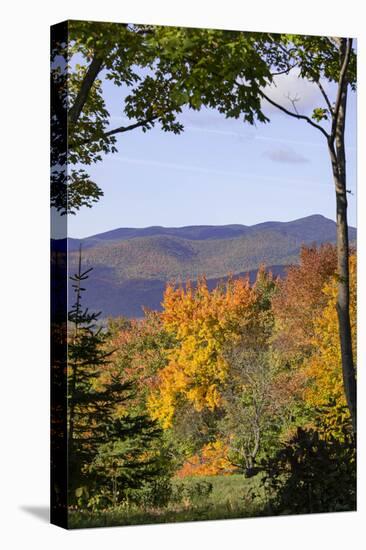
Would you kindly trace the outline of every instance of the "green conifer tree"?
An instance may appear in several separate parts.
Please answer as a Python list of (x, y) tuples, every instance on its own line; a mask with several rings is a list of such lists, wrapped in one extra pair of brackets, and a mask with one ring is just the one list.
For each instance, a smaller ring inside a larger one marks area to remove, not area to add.
[(131, 382), (120, 382), (116, 377), (110, 376), (108, 383), (100, 384), (100, 376), (108, 366), (113, 351), (106, 351), (107, 333), (97, 323), (101, 313), (91, 312), (82, 306), (82, 294), (86, 289), (82, 286), (87, 279), (92, 268), (82, 271), (81, 251), (80, 249), (78, 268), (78, 272), (70, 277), (75, 294), (75, 301), (69, 313), (68, 377), (68, 416), (69, 504), (89, 505), (106, 504), (114, 504), (123, 499), (129, 489), (139, 489), (147, 481), (161, 475), (160, 463), (152, 448), (161, 431), (150, 418), (143, 414), (132, 414), (128, 412), (118, 412), (117, 406), (133, 398), (134, 388)]

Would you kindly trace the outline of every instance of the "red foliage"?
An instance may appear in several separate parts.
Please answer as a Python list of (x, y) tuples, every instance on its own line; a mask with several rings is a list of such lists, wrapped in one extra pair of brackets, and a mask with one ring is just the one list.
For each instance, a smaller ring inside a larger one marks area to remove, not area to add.
[(328, 243), (317, 247), (302, 247), (300, 255), (300, 264), (289, 268), (286, 278), (278, 282), (278, 289), (272, 301), (272, 305), (276, 321), (276, 334), (274, 342), (277, 349), (290, 359), (297, 355), (306, 356), (310, 354), (312, 349), (312, 341), (314, 334), (314, 321), (327, 302), (327, 297), (321, 292), (325, 283), (335, 276), (336, 266), (336, 250), (334, 246)]

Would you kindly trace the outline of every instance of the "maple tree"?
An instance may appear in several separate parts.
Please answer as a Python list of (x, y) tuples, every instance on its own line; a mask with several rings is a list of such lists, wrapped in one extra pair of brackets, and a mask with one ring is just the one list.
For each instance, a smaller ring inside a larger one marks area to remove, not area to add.
[(188, 282), (185, 288), (168, 285), (163, 299), (163, 322), (166, 330), (174, 335), (178, 345), (167, 351), (169, 364), (158, 373), (158, 389), (150, 395), (148, 404), (152, 417), (160, 420), (165, 428), (171, 426), (179, 398), (188, 399), (198, 411), (204, 408), (214, 409), (221, 403), (220, 386), (224, 385), (229, 367), (222, 354), (225, 341), (238, 335), (241, 326), (249, 321), (250, 306), (255, 298), (248, 279), (235, 279), (210, 291), (204, 277), (197, 282), (197, 288)]
[(122, 381), (133, 381), (136, 391), (132, 401), (136, 410), (145, 410), (148, 393), (152, 390), (155, 384), (156, 373), (167, 365), (166, 350), (173, 346), (172, 336), (168, 334), (164, 327), (160, 313), (144, 309), (145, 318), (128, 320), (123, 318), (110, 319), (108, 325), (109, 336), (106, 349), (112, 351), (111, 360), (101, 376), (103, 382), (108, 383), (115, 377)]

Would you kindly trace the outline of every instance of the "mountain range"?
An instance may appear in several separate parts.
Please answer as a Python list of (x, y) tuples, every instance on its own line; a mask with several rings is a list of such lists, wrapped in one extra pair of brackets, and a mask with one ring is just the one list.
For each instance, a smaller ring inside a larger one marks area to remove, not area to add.
[[(110, 316), (143, 317), (143, 306), (159, 311), (165, 286), (168, 281), (177, 282), (196, 279), (204, 273), (211, 288), (230, 274), (236, 277), (248, 273), (252, 281), (260, 264), (264, 264), (274, 275), (283, 276), (288, 265), (297, 263), (301, 246), (329, 242), (334, 243), (336, 238), (336, 222), (319, 215), (313, 215), (289, 222), (269, 221), (251, 226), (239, 225), (210, 226), (206, 225), (170, 228), (156, 226), (144, 228), (122, 228), (80, 239), (68, 238), (70, 276), (76, 271), (80, 244), (82, 251), (82, 264), (85, 269), (93, 267), (89, 279), (85, 282), (86, 292), (84, 302), (90, 309), (101, 311), (103, 317)], [(356, 228), (349, 227), (350, 242), (356, 242)]]

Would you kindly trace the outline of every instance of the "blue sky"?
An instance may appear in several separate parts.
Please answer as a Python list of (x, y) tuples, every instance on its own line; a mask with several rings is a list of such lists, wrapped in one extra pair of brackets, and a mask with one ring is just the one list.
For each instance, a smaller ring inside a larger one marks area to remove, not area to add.
[[(316, 213), (335, 219), (335, 201), (331, 170), (325, 140), (321, 133), (304, 122), (290, 117), (267, 104), (265, 111), (271, 119), (270, 123), (251, 126), (239, 120), (228, 119), (214, 110), (203, 109), (198, 112), (186, 109), (180, 118), (186, 129), (180, 136), (162, 132), (158, 126), (145, 134), (139, 129), (119, 135), (117, 139), (118, 153), (105, 156), (102, 162), (88, 168), (90, 174), (104, 192), (104, 197), (91, 209), (84, 208), (75, 216), (69, 217), (69, 236), (83, 237), (120, 227), (173, 226), (208, 224), (241, 224), (250, 225), (269, 220), (287, 221)], [(309, 114), (314, 106), (322, 106), (322, 99), (318, 89), (295, 76), (281, 76), (276, 85), (267, 91), (269, 95), (289, 108), (288, 91), (293, 97), (296, 93), (300, 98), (296, 105), (300, 113)], [(356, 226), (356, 97), (352, 92), (349, 97), (346, 138), (348, 187), (353, 193), (349, 198), (349, 223)], [(123, 99), (121, 90), (107, 80), (103, 85), (106, 104), (111, 116), (111, 129), (127, 122), (123, 115)], [(327, 91), (332, 97), (334, 90), (328, 86)]]

